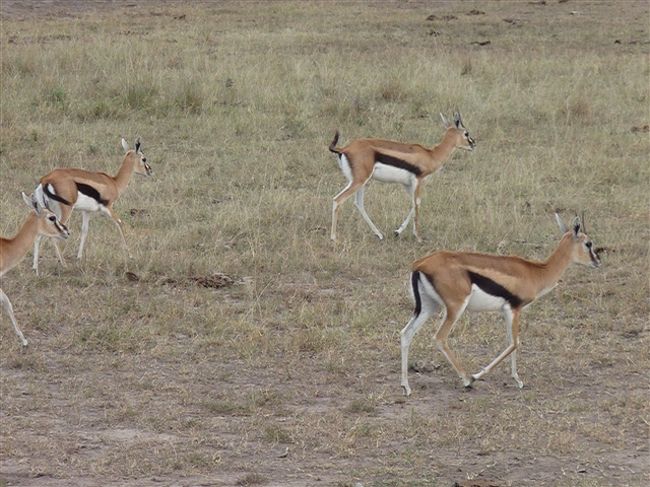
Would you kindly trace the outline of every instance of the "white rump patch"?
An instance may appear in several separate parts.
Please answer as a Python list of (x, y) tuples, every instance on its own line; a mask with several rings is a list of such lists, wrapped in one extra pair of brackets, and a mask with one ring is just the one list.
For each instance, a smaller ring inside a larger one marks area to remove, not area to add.
[(341, 154), (337, 159), (340, 167), (344, 175), (349, 182), (351, 182), (353, 178), (353, 177), (350, 165), (348, 160), (345, 154)]

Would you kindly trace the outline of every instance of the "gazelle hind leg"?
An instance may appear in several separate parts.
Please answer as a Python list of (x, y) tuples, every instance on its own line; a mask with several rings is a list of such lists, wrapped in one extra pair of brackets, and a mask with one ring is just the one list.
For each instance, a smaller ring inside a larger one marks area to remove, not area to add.
[(365, 221), (369, 226), (375, 235), (382, 241), (384, 237), (380, 230), (377, 228), (368, 215), (365, 210), (364, 203), (365, 186), (363, 184), (357, 191), (355, 195), (355, 205), (358, 210)]
[[(519, 344), (519, 310), (512, 310), (510, 319), (508, 325), (511, 330), (509, 346), (487, 366), (477, 373), (472, 375), (474, 380), (478, 380), (509, 355), (515, 351)], [(519, 387), (523, 387), (523, 382), (513, 375), (513, 376), (517, 382)], [(516, 367), (516, 361), (514, 366)], [(515, 375), (516, 373), (516, 368), (515, 369)]]
[(9, 316), (15, 331), (21, 342), (24, 347), (28, 345), (28, 343), (21, 331), (18, 327), (16, 319), (14, 314), (12, 305), (9, 299), (5, 293), (0, 288), (0, 301), (2, 305), (6, 312)]
[(336, 228), (338, 216), (339, 209), (341, 205), (361, 187), (363, 183), (357, 182), (352, 181), (338, 194), (334, 197), (333, 201), (332, 212), (332, 220), (331, 233), (330, 237), (332, 241), (336, 241)]
[(462, 315), (469, 301), (469, 295), (461, 305), (446, 303), (446, 311), (442, 323), (435, 336), (436, 341), (438, 348), (444, 355), (463, 381), (463, 385), (468, 389), (472, 385), (474, 378), (468, 375), (453, 351), (448, 347), (447, 340), (449, 334), (457, 321)]
[(422, 307), (419, 314), (414, 314), (405, 327), (401, 331), (400, 335), (401, 347), (401, 385), (405, 396), (411, 396), (411, 391), (408, 381), (408, 358), (410, 345), (415, 335), (426, 321), (437, 312), (437, 307), (436, 303), (426, 296), (422, 296)]

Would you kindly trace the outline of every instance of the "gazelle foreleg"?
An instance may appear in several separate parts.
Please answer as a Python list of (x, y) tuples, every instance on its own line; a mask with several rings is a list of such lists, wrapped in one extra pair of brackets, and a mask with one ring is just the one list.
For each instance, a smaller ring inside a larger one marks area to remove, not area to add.
[(379, 229), (377, 228), (368, 215), (365, 210), (364, 203), (365, 185), (362, 185), (357, 191), (355, 195), (355, 205), (358, 210), (363, 218), (369, 226), (375, 235), (381, 240), (383, 240), (383, 235)]
[[(416, 196), (419, 192), (419, 182), (417, 179), (413, 179), (411, 185), (405, 185), (404, 187), (408, 194), (411, 200), (411, 209), (407, 215), (407, 216), (398, 229), (396, 229), (394, 233), (396, 237), (399, 237), (406, 228), (413, 217), (417, 218), (417, 208), (419, 205), (419, 200), (417, 196)], [(414, 236), (419, 240), (416, 227), (414, 222)]]
[(21, 331), (18, 327), (16, 319), (14, 315), (12, 304), (6, 294), (0, 288), (0, 301), (7, 314), (8, 314), (13, 325), (15, 332), (21, 341), (23, 346), (27, 346), (28, 343)]
[[(477, 373), (472, 375), (473, 380), (478, 380), (509, 355), (515, 351), (519, 344), (519, 310), (512, 310), (506, 319), (509, 323), (508, 323), (510, 331), (509, 335), (510, 343), (506, 349), (487, 366)], [(513, 377), (517, 381), (518, 387), (523, 388), (523, 383), (519, 378), (516, 371), (516, 360), (513, 364)]]
[(88, 212), (84, 211), (81, 211), (82, 217), (82, 225), (81, 230), (80, 243), (77, 255), (77, 260), (81, 260), (89, 228), (89, 220), (90, 216)]
[(123, 229), (123, 223), (121, 219), (117, 215), (109, 205), (106, 209), (109, 215), (114, 222), (118, 228), (123, 244), (127, 257), (128, 258), (132, 258), (125, 237)]

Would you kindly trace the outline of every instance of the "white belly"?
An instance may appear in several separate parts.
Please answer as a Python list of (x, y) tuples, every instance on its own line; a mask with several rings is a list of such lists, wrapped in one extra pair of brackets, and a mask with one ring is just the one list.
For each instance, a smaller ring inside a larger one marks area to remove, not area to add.
[(501, 310), (506, 303), (507, 303), (505, 299), (497, 296), (494, 296), (483, 291), (473, 283), (472, 289), (467, 307), (467, 310), (472, 311), (494, 311)]
[(372, 178), (382, 182), (393, 183), (398, 183), (407, 186), (412, 185), (416, 178), (414, 174), (404, 169), (399, 168), (381, 163), (376, 163), (374, 167)]
[(102, 210), (102, 206), (93, 198), (87, 196), (78, 191), (77, 200), (74, 205), (74, 208), (83, 211), (88, 211), (93, 212)]

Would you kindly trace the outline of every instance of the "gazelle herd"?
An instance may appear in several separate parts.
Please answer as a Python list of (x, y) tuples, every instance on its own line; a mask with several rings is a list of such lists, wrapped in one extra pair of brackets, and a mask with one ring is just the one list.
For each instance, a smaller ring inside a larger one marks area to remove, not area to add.
[[(600, 260), (578, 217), (567, 230), (559, 215), (554, 214), (563, 234), (556, 248), (545, 262), (538, 262), (519, 257), (443, 250), (435, 252), (413, 263), (410, 283), (415, 306), (413, 315), (401, 332), (401, 385), (406, 396), (411, 394), (407, 376), (409, 348), (414, 336), (424, 323), (442, 311), (443, 318), (435, 337), (438, 347), (461, 378), (465, 387), (469, 387), (507, 357), (511, 357), (511, 374), (519, 388), (524, 386), (517, 372), (516, 353), (519, 346), (520, 316), (523, 309), (555, 287), (568, 266), (574, 263), (600, 267)], [(82, 258), (91, 213), (99, 212), (110, 217), (117, 226), (124, 248), (129, 254), (122, 223), (112, 206), (126, 188), (133, 173), (150, 176), (152, 171), (141, 149), (140, 138), (136, 139), (133, 149), (123, 137), (121, 141), (125, 153), (122, 163), (116, 175), (69, 168), (55, 169), (42, 178), (31, 196), (22, 195), (30, 211), (14, 239), (0, 238), (0, 277), (15, 266), (33, 245), (33, 268), (38, 275), (39, 248), (42, 237), (65, 239), (70, 235), (66, 226), (75, 208), (82, 213), (81, 235), (77, 258)], [(357, 209), (374, 234), (381, 240), (385, 237), (365, 211), (364, 194), (367, 183), (372, 180), (402, 184), (410, 199), (411, 209), (394, 234), (399, 237), (411, 222), (414, 237), (420, 242), (418, 222), (422, 188), (426, 181), (447, 162), (456, 149), (473, 151), (477, 144), (465, 126), (460, 113), (456, 112), (451, 123), (441, 114), (445, 130), (440, 143), (430, 149), (421, 145), (369, 138), (356, 139), (338, 148), (339, 134), (338, 130), (328, 149), (336, 155), (340, 168), (348, 183), (333, 199), (330, 240), (336, 241), (337, 218), (341, 205), (352, 196)], [(509, 343), (505, 350), (483, 369), (474, 374), (468, 374), (446, 341), (454, 325), (465, 311), (500, 311), (505, 321)], [(0, 299), (22, 344), (26, 347), (27, 341), (18, 327), (10, 301), (0, 288)], [(64, 259), (54, 239), (58, 259), (63, 266)]]

